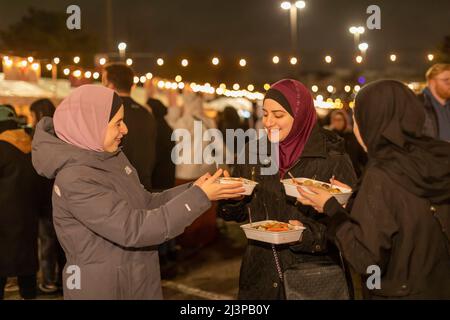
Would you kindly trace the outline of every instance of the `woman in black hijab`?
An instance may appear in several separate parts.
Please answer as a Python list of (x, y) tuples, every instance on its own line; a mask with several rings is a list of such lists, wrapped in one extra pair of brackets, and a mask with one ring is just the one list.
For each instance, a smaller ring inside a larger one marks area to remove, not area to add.
[[(313, 206), (318, 212), (323, 212), (330, 217), (328, 235), (340, 249), (344, 257), (360, 275), (368, 277), (363, 284), (367, 298), (450, 299), (450, 267), (449, 240), (448, 236), (450, 216), (450, 144), (421, 136), (425, 116), (422, 107), (412, 92), (403, 84), (397, 81), (385, 80), (372, 83), (362, 89), (356, 98), (355, 109), (355, 134), (363, 148), (368, 152), (369, 161), (361, 182), (345, 209), (329, 194), (316, 188), (310, 188), (316, 194), (312, 195), (300, 190), (301, 196), (298, 200), (304, 204)], [(380, 278), (379, 284), (376, 277), (378, 270)]]

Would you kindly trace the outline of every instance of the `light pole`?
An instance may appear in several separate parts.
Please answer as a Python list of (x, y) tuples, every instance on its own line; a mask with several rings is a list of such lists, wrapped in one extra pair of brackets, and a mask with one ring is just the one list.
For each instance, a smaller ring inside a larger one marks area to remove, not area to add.
[(289, 10), (290, 12), (290, 29), (292, 52), (295, 56), (296, 53), (298, 36), (297, 38), (298, 24), (298, 14), (297, 10), (301, 10), (305, 8), (307, 6), (306, 5), (305, 1), (297, 1), (294, 3), (292, 3), (288, 1), (285, 1), (281, 3), (281, 8), (284, 10)]
[(60, 59), (59, 57), (55, 57), (52, 62), (54, 63), (50, 64), (51, 68), (52, 75), (52, 79), (54, 86), (54, 95), (56, 98), (57, 93), (57, 89), (58, 87), (57, 82), (58, 64), (60, 63)]
[(124, 42), (122, 42), (118, 44), (119, 55), (121, 60), (123, 60), (125, 58), (125, 54), (127, 46), (128, 45)]
[(354, 35), (354, 41), (355, 47), (357, 47), (360, 39), (360, 35), (364, 33), (365, 32), (365, 28), (362, 26), (352, 26), (349, 28), (349, 32)]

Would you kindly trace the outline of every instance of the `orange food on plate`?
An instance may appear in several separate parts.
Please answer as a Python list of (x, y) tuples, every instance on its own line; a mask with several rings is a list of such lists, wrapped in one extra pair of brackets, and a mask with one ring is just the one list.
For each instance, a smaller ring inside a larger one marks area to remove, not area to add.
[(263, 231), (276, 232), (280, 232), (292, 230), (294, 229), (294, 226), (291, 225), (287, 223), (282, 222), (278, 222), (274, 221), (275, 222), (270, 222), (259, 225), (254, 227), (255, 229)]
[(265, 230), (269, 231), (278, 232), (283, 231), (287, 231), (290, 229), (287, 227), (270, 227), (272, 228), (268, 228)]

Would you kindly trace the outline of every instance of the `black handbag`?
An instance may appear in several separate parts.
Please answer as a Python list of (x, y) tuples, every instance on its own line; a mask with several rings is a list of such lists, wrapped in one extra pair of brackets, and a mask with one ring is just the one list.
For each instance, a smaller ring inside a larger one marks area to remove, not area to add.
[(272, 244), (272, 248), (279, 277), (283, 284), (285, 299), (290, 300), (349, 300), (350, 298), (348, 283), (345, 274), (345, 266), (341, 258), (342, 267), (334, 262), (331, 258), (324, 256), (314, 260), (306, 262), (297, 263), (282, 271), (281, 266), (275, 246)]

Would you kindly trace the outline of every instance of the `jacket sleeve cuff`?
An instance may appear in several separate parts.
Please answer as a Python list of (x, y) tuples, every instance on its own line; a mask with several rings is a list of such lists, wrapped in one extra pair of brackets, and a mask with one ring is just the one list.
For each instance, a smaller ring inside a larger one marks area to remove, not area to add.
[(324, 208), (324, 212), (327, 216), (332, 217), (337, 213), (343, 209), (335, 197), (332, 197), (325, 203)]
[(330, 217), (328, 221), (327, 228), (327, 238), (334, 242), (336, 239), (336, 234), (338, 230), (345, 222), (350, 220), (350, 217), (348, 213), (339, 203), (333, 196), (332, 198), (327, 201), (324, 207), (324, 212)]
[(185, 227), (193, 223), (197, 218), (211, 207), (211, 202), (203, 190), (199, 186), (195, 186), (190, 188), (171, 200), (166, 205), (166, 215), (168, 231), (168, 235), (165, 239), (170, 239), (180, 234), (184, 231)]
[(246, 199), (238, 201), (230, 200), (222, 200), (218, 202), (217, 215), (221, 218), (226, 221), (231, 221), (242, 222), (246, 221), (248, 217), (245, 211), (245, 207), (247, 203)]

